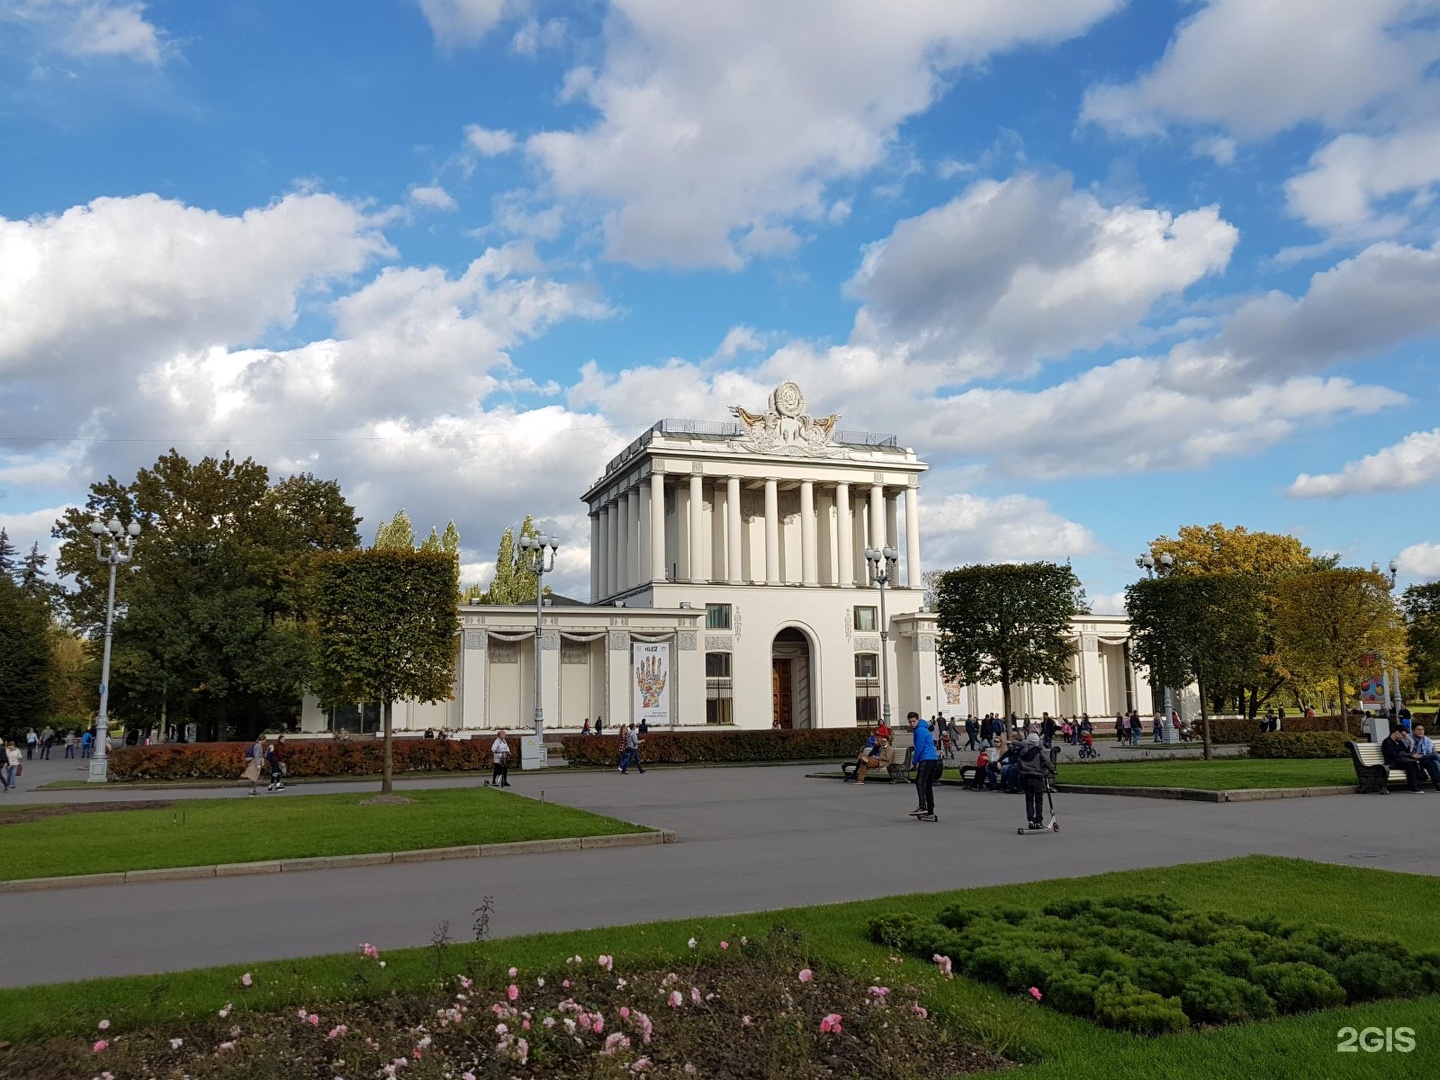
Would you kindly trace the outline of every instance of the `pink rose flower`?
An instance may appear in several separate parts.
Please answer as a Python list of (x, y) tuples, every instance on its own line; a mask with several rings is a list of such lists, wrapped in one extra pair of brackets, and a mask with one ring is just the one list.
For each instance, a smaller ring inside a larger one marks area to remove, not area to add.
[(306, 1018), (308, 1023), (313, 1026), (318, 1026), (319, 1022), (319, 1018), (317, 1014), (311, 1013)]
[(946, 978), (953, 978), (953, 964), (951, 958), (938, 954), (934, 954), (932, 958)]
[(729, 946), (728, 942), (722, 940), (719, 944), (720, 950), (728, 950)]
[(1030, 987), (1028, 992), (1036, 1002), (1041, 1001), (1043, 996), (1041, 991), (1036, 986)]
[(683, 1002), (681, 994), (677, 991), (671, 991), (668, 1000), (670, 1007), (677, 1008), (681, 1006)]
[(518, 968), (513, 966), (508, 969), (508, 976), (513, 979), (518, 975)]
[(93, 1052), (98, 1053), (102, 1052), (108, 1048), (108, 1040), (102, 1039), (94, 1043), (93, 1048)]
[(241, 980), (243, 986), (248, 987), (253, 986), (253, 979), (251, 974), (247, 972), (248, 973), (243, 974)]
[(811, 982), (813, 977), (813, 972), (808, 967), (800, 971), (798, 975), (799, 981), (803, 984), (807, 984)]
[(823, 1033), (836, 1034), (843, 1034), (842, 1015), (837, 1013), (826, 1014), (820, 1024), (820, 1031)]
[(517, 1000), (519, 996), (519, 990), (517, 986), (512, 983), (507, 989), (507, 996), (509, 1001), (513, 1002)]

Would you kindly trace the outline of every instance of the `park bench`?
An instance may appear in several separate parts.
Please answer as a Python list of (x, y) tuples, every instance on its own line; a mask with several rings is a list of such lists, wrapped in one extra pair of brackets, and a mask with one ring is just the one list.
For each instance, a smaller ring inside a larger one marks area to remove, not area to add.
[(1350, 753), (1357, 777), (1357, 791), (1387, 793), (1390, 784), (1408, 784), (1406, 774), (1401, 770), (1389, 769), (1384, 763), (1381, 747), (1376, 743), (1358, 743), (1349, 740), (1345, 744)]
[[(902, 761), (893, 761), (884, 772), (888, 782), (905, 782), (914, 780), (910, 774), (915, 770), (912, 764), (913, 748), (906, 748)], [(842, 775), (845, 780), (853, 780), (858, 770), (858, 760), (851, 760), (842, 764)], [(880, 770), (872, 769), (866, 774), (871, 777), (880, 775)]]

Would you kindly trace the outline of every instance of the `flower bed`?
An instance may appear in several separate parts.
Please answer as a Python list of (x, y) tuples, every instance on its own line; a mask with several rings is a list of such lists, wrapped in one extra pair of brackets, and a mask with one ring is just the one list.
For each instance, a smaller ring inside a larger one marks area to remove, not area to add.
[[(569, 958), (561, 969), (540, 973), (500, 967), (436, 981), (428, 991), (398, 993), (368, 1004), (249, 1012), (245, 998), (264, 989), (248, 972), (235, 981), (232, 1001), (216, 1013), (160, 1030), (124, 1030), (101, 1017), (89, 1039), (58, 1038), (0, 1048), (0, 1072), (14, 1077), (177, 1076), (208, 1078), (251, 1076), (402, 1077), (408, 1080), (498, 1080), (502, 1078), (758, 1077), (815, 1078), (927, 1078), (996, 1069), (1004, 1060), (959, 1040), (921, 1004), (915, 986), (895, 987), (811, 966), (799, 937), (778, 929), (761, 941), (722, 942), (719, 960), (697, 961), (669, 971), (625, 971), (608, 955)], [(388, 977), (378, 949), (361, 944), (353, 961), (357, 986), (383, 985)]]
[[(245, 751), (252, 743), (229, 742), (157, 745), (119, 748), (110, 755), (110, 779), (122, 781), (191, 779), (236, 779), (246, 766)], [(362, 776), (379, 774), (383, 767), (383, 740), (358, 741), (298, 740), (284, 744), (288, 777)], [(485, 770), (491, 768), (491, 739), (458, 741), (405, 738), (392, 740), (392, 760), (395, 773)], [(519, 739), (508, 738), (513, 762), (519, 762)]]
[[(714, 763), (810, 760), (853, 757), (865, 740), (866, 732), (853, 728), (805, 730), (711, 730), (648, 732), (641, 753), (644, 764)], [(618, 757), (618, 738), (608, 731), (602, 736), (567, 736), (561, 740), (566, 760), (572, 765), (613, 765)]]
[(949, 906), (933, 918), (912, 916), (881, 917), (871, 922), (872, 939), (1013, 992), (1026, 992), (1058, 1011), (1138, 1034), (1181, 1032), (1193, 1025), (1241, 1022), (1351, 1003), (1440, 992), (1440, 951), (1416, 953), (1397, 940), (1365, 938), (1330, 929), (1285, 925), (1272, 918), (1236, 919), (1214, 912), (1184, 911), (1160, 896), (1094, 901), (1086, 899), (1053, 902), (1040, 911), (1020, 909), (981, 911)]

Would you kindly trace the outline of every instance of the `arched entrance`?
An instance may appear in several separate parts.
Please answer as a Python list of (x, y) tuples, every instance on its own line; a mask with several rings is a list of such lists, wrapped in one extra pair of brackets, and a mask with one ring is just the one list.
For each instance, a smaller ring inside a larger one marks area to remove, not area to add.
[(809, 637), (797, 627), (787, 627), (778, 632), (772, 642), (772, 681), (773, 725), (782, 728), (812, 728), (818, 724), (814, 705), (814, 675), (811, 662), (812, 654)]

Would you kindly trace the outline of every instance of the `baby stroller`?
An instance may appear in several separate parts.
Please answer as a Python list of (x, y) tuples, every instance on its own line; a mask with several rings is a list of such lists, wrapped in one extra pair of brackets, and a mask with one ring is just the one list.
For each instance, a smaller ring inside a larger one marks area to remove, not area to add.
[(1098, 758), (1098, 752), (1094, 747), (1092, 734), (1087, 732), (1082, 735), (1081, 742), (1078, 752), (1079, 758)]

